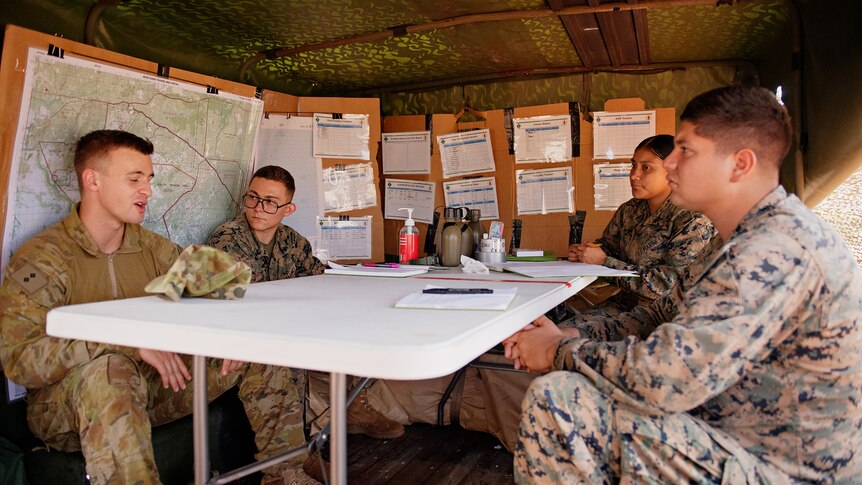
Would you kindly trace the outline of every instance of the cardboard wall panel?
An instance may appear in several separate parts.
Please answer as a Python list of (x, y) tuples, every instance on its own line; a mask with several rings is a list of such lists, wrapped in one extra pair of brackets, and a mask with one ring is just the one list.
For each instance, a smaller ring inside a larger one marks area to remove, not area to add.
[[(340, 164), (370, 163), (373, 169), (376, 194), (378, 203), (373, 207), (329, 214), (324, 215), (343, 216), (372, 216), (372, 261), (384, 261), (384, 241), (382, 201), (379, 182), (382, 166), (378, 159), (380, 144), (381, 124), (379, 99), (375, 98), (304, 97), (300, 97), (297, 110), (304, 115), (310, 115), (316, 113), (367, 114), (369, 126), (369, 161), (364, 160), (329, 158), (324, 158), (322, 165), (324, 169)], [(339, 263), (350, 263), (356, 261), (340, 260)]]

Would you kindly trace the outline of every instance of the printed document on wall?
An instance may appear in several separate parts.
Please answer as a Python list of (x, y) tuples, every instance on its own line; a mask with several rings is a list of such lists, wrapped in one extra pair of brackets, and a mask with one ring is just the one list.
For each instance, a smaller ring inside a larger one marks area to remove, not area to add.
[(466, 207), (470, 209), (481, 209), (481, 220), (494, 220), (499, 218), (498, 201), (496, 187), (496, 182), (494, 177), (487, 177), (483, 178), (459, 181), (443, 182), (445, 203), (449, 207)]
[(409, 211), (398, 210), (402, 208), (413, 208), (413, 220), (430, 224), (433, 218), (435, 193), (435, 182), (394, 179), (390, 178), (385, 180), (384, 219), (406, 220)]
[(426, 131), (415, 132), (383, 133), (382, 138), (383, 174), (430, 174), (430, 147), (431, 131)]
[(324, 189), (324, 212), (340, 212), (376, 206), (377, 202), (374, 181), (373, 169), (370, 163), (359, 163), (361, 164), (339, 165), (322, 170), (322, 182)]
[(516, 180), (517, 210), (519, 215), (526, 214), (544, 214), (562, 212), (574, 212), (572, 173), (571, 166), (553, 169), (516, 170), (515, 175)]
[(622, 204), (632, 198), (632, 194), (629, 176), (631, 165), (624, 163), (617, 164), (598, 164), (593, 166), (594, 178), (594, 188), (595, 210), (615, 210)]
[(656, 117), (654, 109), (647, 111), (621, 112), (595, 112), (593, 125), (594, 139), (594, 159), (627, 159), (631, 158), (637, 145), (643, 140), (656, 134)]
[(312, 118), (271, 114), (262, 120), (259, 131), (258, 149), (255, 164), (255, 170), (268, 165), (278, 166), (288, 170), (294, 179), (296, 189), (292, 199), (296, 210), (289, 216), (283, 219), (282, 223), (293, 228), (311, 242), (312, 246), (316, 248), (317, 218), (323, 215), (322, 160), (312, 155)]
[(326, 252), (329, 260), (336, 260), (371, 259), (372, 221), (370, 215), (361, 217), (352, 217), (346, 220), (335, 217), (326, 217), (318, 219), (318, 231), (319, 249)]
[(572, 157), (571, 118), (567, 115), (559, 116), (540, 116), (528, 118), (514, 118), (514, 146), (516, 163), (559, 162), (569, 161)]
[(443, 135), (437, 137), (441, 157), (443, 177), (445, 179), (465, 175), (495, 171), (495, 165), (492, 150), (490, 133), (488, 129)]
[(342, 158), (370, 160), (369, 147), (369, 131), (368, 114), (343, 114), (340, 118), (336, 118), (331, 114), (325, 114), (315, 113), (313, 120), (313, 156), (323, 158)]

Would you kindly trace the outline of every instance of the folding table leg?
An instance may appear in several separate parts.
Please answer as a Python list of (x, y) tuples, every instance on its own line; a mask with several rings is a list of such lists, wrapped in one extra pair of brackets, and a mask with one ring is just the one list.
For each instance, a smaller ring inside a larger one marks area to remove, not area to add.
[(333, 485), (343, 485), (347, 483), (347, 462), (346, 403), (346, 374), (340, 373), (331, 373), (330, 384), (330, 418), (331, 430), (330, 453), (330, 470)]
[(195, 485), (205, 485), (209, 478), (209, 463), (207, 434), (208, 410), (206, 368), (206, 356), (193, 355), (193, 416)]

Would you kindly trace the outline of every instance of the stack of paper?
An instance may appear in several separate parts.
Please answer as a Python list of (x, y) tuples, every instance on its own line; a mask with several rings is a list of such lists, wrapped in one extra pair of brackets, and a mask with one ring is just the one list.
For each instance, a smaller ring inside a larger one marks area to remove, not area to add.
[(406, 265), (394, 268), (390, 267), (368, 267), (360, 265), (350, 266), (342, 265), (329, 261), (328, 264), (330, 268), (325, 269), (324, 274), (359, 276), (386, 277), (407, 277), (427, 273), (429, 266), (410, 265)]
[[(517, 291), (517, 287), (504, 289), (494, 289), (493, 293), (483, 294), (429, 294), (421, 292), (409, 293), (395, 304), (395, 308), (438, 309), (467, 310), (505, 310), (513, 300)], [(425, 289), (439, 288), (432, 285), (427, 285)]]

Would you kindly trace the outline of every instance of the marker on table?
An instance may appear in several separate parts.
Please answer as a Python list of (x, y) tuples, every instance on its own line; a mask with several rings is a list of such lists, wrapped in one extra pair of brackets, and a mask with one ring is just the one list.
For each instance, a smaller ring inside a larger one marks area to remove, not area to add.
[(400, 266), (399, 264), (395, 263), (362, 263), (362, 266), (367, 267), (372, 267), (393, 268), (399, 268)]
[(424, 289), (422, 292), (426, 294), (492, 294), (494, 290), (486, 288), (431, 288), (429, 289)]

